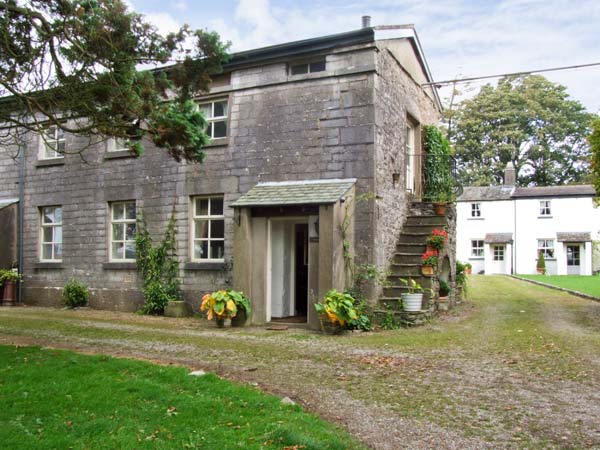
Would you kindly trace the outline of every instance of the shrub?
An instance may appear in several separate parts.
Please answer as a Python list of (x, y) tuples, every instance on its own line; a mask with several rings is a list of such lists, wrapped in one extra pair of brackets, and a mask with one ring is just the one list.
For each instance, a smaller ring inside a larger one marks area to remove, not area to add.
[(63, 302), (66, 307), (71, 308), (86, 306), (88, 303), (90, 295), (88, 287), (84, 284), (80, 282), (73, 278), (66, 284), (63, 289), (62, 296)]
[(451, 155), (451, 150), (449, 142), (443, 135), (439, 129), (433, 125), (423, 126), (424, 136), (424, 147), (426, 154), (424, 165), (425, 191), (423, 196), (425, 200), (436, 202), (446, 202), (453, 201), (453, 195), (454, 183), (452, 174)]
[(439, 295), (440, 297), (444, 297), (448, 296), (449, 292), (450, 292), (450, 288), (447, 282), (443, 280), (439, 280)]
[(544, 253), (541, 251), (539, 251), (536, 266), (538, 272), (542, 274), (546, 274), (546, 267)]

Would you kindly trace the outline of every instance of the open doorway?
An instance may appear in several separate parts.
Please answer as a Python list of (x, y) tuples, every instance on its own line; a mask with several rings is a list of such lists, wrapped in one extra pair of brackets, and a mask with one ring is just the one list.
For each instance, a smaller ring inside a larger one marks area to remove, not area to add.
[(308, 254), (308, 219), (287, 219), (271, 219), (269, 230), (269, 251), (268, 272), (269, 276), (268, 287), (268, 320), (277, 322), (296, 323), (306, 323), (308, 310), (308, 269), (309, 265)]

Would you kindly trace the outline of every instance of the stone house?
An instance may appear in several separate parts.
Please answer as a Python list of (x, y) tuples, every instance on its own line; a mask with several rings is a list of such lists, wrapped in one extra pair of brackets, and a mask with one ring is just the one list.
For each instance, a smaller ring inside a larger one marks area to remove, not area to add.
[[(312, 304), (332, 287), (343, 289), (351, 284), (344, 255), (351, 252), (359, 263), (369, 263), (387, 270), (398, 258), (398, 241), (407, 217), (429, 211), (419, 202), (421, 190), (421, 125), (437, 123), (441, 107), (435, 88), (420, 86), (431, 79), (419, 42), (413, 37), (379, 39), (377, 29), (367, 27), (355, 31), (278, 45), (234, 54), (222, 74), (214, 78), (210, 92), (196, 100), (208, 118), (211, 139), (203, 164), (177, 163), (147, 142), (145, 155), (135, 158), (115, 142), (103, 143), (85, 151), (85, 158), (72, 154), (59, 154), (46, 147), (37, 135), (28, 135), (20, 174), (19, 159), (9, 158), (14, 149), (2, 149), (0, 156), (0, 204), (13, 205), (20, 195), (23, 282), (22, 302), (33, 305), (59, 305), (61, 287), (73, 276), (91, 286), (91, 307), (135, 311), (142, 303), (135, 263), (133, 236), (136, 228), (136, 214), (143, 210), (151, 232), (160, 237), (174, 207), (177, 224), (177, 246), (184, 299), (196, 309), (202, 294), (228, 285), (244, 291), (253, 300), (252, 322), (263, 323), (278, 317), (297, 316), (314, 328), (319, 325)], [(72, 151), (82, 145), (78, 138), (48, 129), (56, 146)], [(14, 240), (3, 235), (1, 252), (14, 252)], [(370, 299), (393, 295), (372, 286)], [(16, 208), (2, 220), (17, 223)]]
[(472, 263), (474, 273), (499, 274), (535, 274), (538, 255), (541, 251), (544, 255), (547, 273), (555, 275), (589, 275), (600, 270), (598, 258), (593, 258), (593, 241), (600, 242), (600, 209), (594, 205), (595, 192), (592, 185), (515, 187), (515, 170), (510, 162), (505, 172), (504, 184), (500, 186), (466, 187), (457, 204), (457, 258)]

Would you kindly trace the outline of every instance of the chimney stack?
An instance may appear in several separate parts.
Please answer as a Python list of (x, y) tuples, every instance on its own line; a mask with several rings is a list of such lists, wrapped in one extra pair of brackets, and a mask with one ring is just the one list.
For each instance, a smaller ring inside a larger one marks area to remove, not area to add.
[(514, 166), (512, 162), (508, 162), (504, 172), (504, 185), (509, 186), (515, 186), (516, 184), (516, 171)]
[(366, 16), (362, 16), (362, 28), (370, 28), (371, 26), (371, 16), (365, 15)]

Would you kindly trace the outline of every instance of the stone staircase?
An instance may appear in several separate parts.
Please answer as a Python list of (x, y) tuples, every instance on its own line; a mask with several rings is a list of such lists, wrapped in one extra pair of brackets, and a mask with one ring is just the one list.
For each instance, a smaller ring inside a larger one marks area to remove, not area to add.
[(407, 312), (403, 310), (400, 295), (409, 289), (399, 280), (411, 278), (424, 288), (437, 290), (437, 280), (433, 277), (429, 277), (421, 275), (421, 256), (426, 250), (426, 239), (435, 228), (445, 228), (447, 217), (437, 216), (423, 204), (415, 203), (411, 208), (410, 213), (405, 222), (399, 237), (392, 262), (389, 268), (390, 274), (387, 279), (387, 285), (383, 290), (383, 294), (380, 298), (375, 313), (376, 320), (380, 323), (391, 316), (398, 325), (409, 326), (418, 325), (429, 320), (436, 309), (435, 302), (430, 293), (424, 292), (422, 310), (418, 312)]

